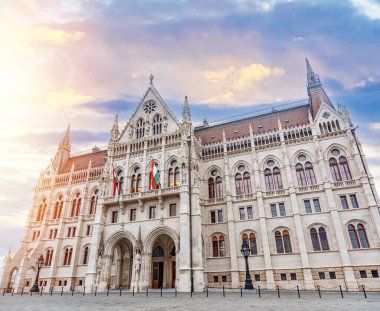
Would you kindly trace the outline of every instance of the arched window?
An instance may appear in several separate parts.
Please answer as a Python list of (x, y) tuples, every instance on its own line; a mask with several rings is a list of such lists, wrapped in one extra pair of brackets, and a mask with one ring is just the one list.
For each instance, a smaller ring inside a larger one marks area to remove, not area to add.
[(257, 246), (255, 233), (251, 232), (253, 233), (249, 233), (249, 235), (246, 233), (245, 232), (242, 236), (242, 240), (247, 240), (252, 255), (256, 255), (257, 253)]
[(348, 230), (352, 246), (354, 249), (363, 248), (369, 248), (369, 244), (368, 239), (365, 228), (363, 224), (359, 223), (356, 228), (353, 224), (348, 225)]
[(119, 169), (116, 174), (117, 178), (116, 179), (116, 184), (118, 196), (119, 195), (123, 194), (123, 182), (124, 184), (123, 170), (121, 169)]
[(212, 245), (213, 253), (213, 257), (225, 257), (225, 243), (224, 236), (222, 235), (214, 235), (212, 238)]
[(164, 257), (164, 253), (163, 249), (159, 246), (158, 246), (154, 249), (153, 253), (153, 257)]
[(266, 164), (267, 168), (265, 169), (264, 174), (266, 186), (267, 191), (270, 191), (283, 189), (283, 187), (280, 169), (278, 167), (274, 167), (276, 163), (272, 160), (268, 160)]
[(133, 193), (140, 192), (141, 190), (141, 171), (140, 167), (136, 167), (133, 172), (131, 179), (131, 185), (130, 192)]
[(53, 254), (53, 249), (49, 249), (46, 251), (45, 258), (44, 266), (49, 267), (51, 266)]
[(65, 266), (69, 266), (71, 263), (72, 253), (73, 249), (71, 247), (67, 247), (69, 248), (66, 248), (64, 252), (64, 256), (63, 265)]
[(140, 117), (137, 121), (136, 126), (136, 139), (139, 139), (144, 137), (145, 135), (145, 121), (141, 118)]
[(316, 184), (315, 176), (312, 163), (308, 161), (307, 162), (307, 157), (303, 154), (302, 154), (297, 157), (297, 159), (299, 163), (296, 164), (296, 172), (298, 183), (299, 186), (302, 187), (311, 186)]
[(350, 171), (347, 160), (347, 158), (343, 156), (342, 155), (339, 159), (339, 164), (341, 172), (342, 178), (344, 180), (350, 180), (352, 179)]
[(43, 220), (45, 213), (47, 205), (46, 198), (43, 198), (41, 202), (38, 206), (36, 216), (36, 221), (40, 222), (41, 221)]
[(247, 194), (252, 192), (251, 185), (250, 175), (246, 170), (246, 169), (245, 165), (239, 165), (238, 168), (238, 173), (236, 173), (235, 177), (236, 195)]
[(296, 166), (296, 171), (298, 183), (299, 186), (303, 187), (307, 186), (306, 177), (306, 176), (303, 165), (299, 163)]
[(314, 251), (329, 250), (329, 246), (326, 232), (324, 228), (323, 227), (319, 227), (318, 232), (317, 229), (313, 228), (310, 229), (310, 233), (313, 249)]
[(79, 213), (81, 206), (82, 199), (80, 197), (80, 193), (78, 192), (75, 196), (72, 202), (71, 210), (70, 213), (70, 217), (74, 217), (79, 215)]
[(60, 194), (56, 201), (54, 205), (54, 208), (53, 215), (52, 219), (60, 219), (63, 207), (63, 196), (61, 195)]
[(208, 180), (208, 186), (209, 198), (219, 198), (223, 196), (223, 190), (222, 179), (218, 170), (212, 170), (211, 172), (211, 176)]
[(275, 233), (275, 238), (277, 253), (291, 253), (292, 251), (291, 243), (290, 238), (289, 232), (286, 230), (281, 231), (277, 230)]
[(178, 165), (178, 161), (174, 160), (170, 162), (170, 167), (168, 171), (168, 187), (175, 187), (180, 185), (180, 173)]
[(99, 192), (97, 188), (93, 193), (93, 195), (92, 195), (90, 200), (89, 215), (91, 215), (95, 214), (96, 210), (96, 207), (98, 199), (98, 192)]
[(83, 256), (83, 264), (86, 265), (88, 264), (89, 252), (89, 248), (87, 245), (84, 249)]
[(156, 114), (153, 118), (153, 135), (157, 135), (162, 133), (162, 116), (161, 118), (160, 114)]
[(329, 161), (330, 169), (333, 181), (351, 180), (352, 176), (350, 170), (347, 159), (345, 156), (341, 156), (341, 151), (338, 149), (333, 149), (331, 152), (331, 156), (332, 156)]

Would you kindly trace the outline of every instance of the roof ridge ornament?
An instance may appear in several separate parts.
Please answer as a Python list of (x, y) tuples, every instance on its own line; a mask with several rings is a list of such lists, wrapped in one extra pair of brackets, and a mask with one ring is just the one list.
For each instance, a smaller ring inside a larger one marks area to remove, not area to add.
[(153, 84), (154, 76), (151, 72), (150, 79), (150, 84), (152, 87)]

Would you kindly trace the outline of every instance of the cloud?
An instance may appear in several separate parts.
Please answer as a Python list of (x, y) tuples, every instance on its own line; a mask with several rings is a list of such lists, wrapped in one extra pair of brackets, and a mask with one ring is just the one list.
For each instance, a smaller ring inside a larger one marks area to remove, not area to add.
[(237, 104), (236, 96), (240, 96), (241, 94), (252, 90), (252, 87), (257, 87), (261, 81), (270, 77), (280, 77), (285, 75), (285, 69), (277, 67), (271, 68), (267, 67), (262, 64), (256, 64), (255, 63), (236, 69), (232, 67), (216, 71), (203, 71), (202, 74), (208, 82), (219, 85), (221, 89), (228, 91), (222, 93), (219, 95), (211, 97), (201, 102), (211, 104), (221, 104), (219, 103), (230, 104), (232, 103)]
[(105, 113), (112, 113), (119, 114), (120, 112), (124, 112), (136, 108), (137, 104), (137, 102), (130, 101), (123, 99), (112, 99), (114, 100), (97, 101), (93, 101), (82, 105), (81, 107), (86, 108), (87, 108), (96, 112)]
[(73, 106), (89, 102), (90, 101), (94, 100), (94, 97), (93, 97), (89, 95), (83, 95), (79, 93), (78, 92), (78, 91), (72, 88), (64, 88), (51, 93), (45, 102), (45, 105), (50, 107), (69, 106)]
[(55, 29), (44, 26), (40, 26), (42, 27), (37, 27), (27, 30), (26, 35), (27, 39), (31, 40), (34, 43), (47, 43), (55, 45), (60, 46), (68, 45), (80, 40), (85, 36), (84, 32), (76, 31), (67, 31), (60, 29)]
[(351, 3), (358, 9), (360, 13), (365, 15), (366, 16), (371, 19), (377, 20), (380, 19), (380, 3), (375, 0), (350, 0)]

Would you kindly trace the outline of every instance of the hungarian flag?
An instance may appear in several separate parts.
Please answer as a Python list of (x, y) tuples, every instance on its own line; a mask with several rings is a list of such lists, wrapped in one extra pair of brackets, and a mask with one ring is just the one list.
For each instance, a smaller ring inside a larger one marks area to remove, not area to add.
[(114, 198), (119, 200), (119, 178), (116, 174), (116, 171), (114, 167), (113, 169), (113, 192)]
[(150, 178), (151, 190), (155, 190), (158, 189), (160, 182), (160, 174), (154, 162), (155, 161), (152, 161), (150, 173)]

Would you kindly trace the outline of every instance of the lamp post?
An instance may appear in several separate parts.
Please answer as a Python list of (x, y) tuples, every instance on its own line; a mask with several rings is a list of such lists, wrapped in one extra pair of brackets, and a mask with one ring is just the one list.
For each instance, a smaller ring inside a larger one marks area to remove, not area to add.
[(245, 289), (253, 289), (253, 286), (251, 278), (249, 271), (248, 257), (251, 251), (249, 247), (247, 239), (243, 239), (243, 241), (241, 249), (241, 254), (244, 256), (245, 260), (246, 270), (245, 285)]
[(39, 292), (38, 282), (40, 270), (43, 267), (44, 263), (44, 259), (42, 254), (41, 254), (36, 263), (37, 268), (37, 272), (35, 281), (31, 289), (30, 288), (30, 292)]

